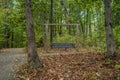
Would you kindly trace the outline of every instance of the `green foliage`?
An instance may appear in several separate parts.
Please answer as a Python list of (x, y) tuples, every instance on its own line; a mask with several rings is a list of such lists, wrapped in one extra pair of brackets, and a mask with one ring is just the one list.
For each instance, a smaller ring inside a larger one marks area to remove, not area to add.
[(117, 76), (117, 80), (120, 80), (120, 76)]
[(115, 67), (116, 69), (120, 69), (120, 64), (116, 64)]
[(120, 33), (119, 29), (120, 31), (120, 26), (115, 26), (113, 31), (114, 31), (115, 42), (117, 50), (118, 49), (120, 49)]
[(57, 34), (58, 35), (54, 38), (55, 42), (64, 42), (69, 43), (70, 42), (74, 43), (75, 41), (75, 36), (70, 35), (66, 33), (61, 35)]
[[(76, 23), (81, 24), (79, 27), (80, 34), (78, 38), (82, 48), (82, 46), (91, 47), (101, 50), (106, 50), (106, 36), (104, 24), (104, 7), (102, 1), (98, 0), (87, 0), (89, 1), (83, 0), (68, 0), (64, 1), (65, 6), (61, 5), (61, 4), (59, 0), (55, 0), (54, 2), (53, 18), (53, 23), (60, 24), (72, 23)], [(8, 0), (7, 8), (4, 8), (5, 6), (3, 2), (4, 1), (0, 1), (0, 12), (1, 10), (0, 17), (0, 48), (3, 47), (4, 47), (4, 27), (6, 23), (10, 31), (10, 36), (9, 40), (10, 48), (13, 44), (13, 47), (25, 47), (27, 43), (26, 29), (25, 12), (25, 6), (24, 1), (20, 0)], [(43, 24), (51, 22), (49, 21), (50, 15), (50, 4), (51, 6), (50, 0), (32, 0), (32, 9), (35, 34), (37, 45), (39, 45), (39, 41), (42, 36), (45, 40), (45, 28), (43, 25)], [(120, 15), (119, 6), (119, 0), (114, 0), (112, 4), (112, 13), (114, 36), (116, 38), (114, 38), (117, 50), (118, 49), (120, 49), (120, 28), (119, 19)], [(62, 32), (66, 34), (59, 35), (57, 31), (56, 35), (53, 40), (57, 42), (76, 42), (76, 38), (75, 35), (67, 34), (65, 28), (62, 28)], [(14, 33), (14, 38), (12, 42), (12, 39), (12, 33)], [(69, 32), (71, 33), (75, 33), (76, 31), (74, 30), (72, 31)], [(7, 18), (7, 22), (4, 21), (5, 16)], [(68, 10), (66, 11), (65, 12), (65, 7)], [(5, 14), (7, 11), (7, 17), (6, 14)], [(90, 29), (90, 25), (91, 27), (91, 32)], [(58, 29), (55, 30), (58, 31)], [(64, 27), (66, 26), (61, 26)], [(66, 15), (67, 13), (67, 17)]]

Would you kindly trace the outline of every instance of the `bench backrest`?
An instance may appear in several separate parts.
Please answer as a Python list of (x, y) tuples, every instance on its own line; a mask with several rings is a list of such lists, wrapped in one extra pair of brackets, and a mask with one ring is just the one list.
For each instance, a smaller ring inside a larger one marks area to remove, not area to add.
[(52, 48), (75, 48), (75, 44), (73, 43), (51, 43), (50, 46)]

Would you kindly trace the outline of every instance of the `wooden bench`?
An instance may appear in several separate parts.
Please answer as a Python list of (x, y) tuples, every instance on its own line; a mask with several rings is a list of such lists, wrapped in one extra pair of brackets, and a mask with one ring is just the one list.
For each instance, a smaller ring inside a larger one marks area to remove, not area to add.
[(51, 43), (50, 46), (52, 48), (75, 48), (75, 44), (73, 43)]

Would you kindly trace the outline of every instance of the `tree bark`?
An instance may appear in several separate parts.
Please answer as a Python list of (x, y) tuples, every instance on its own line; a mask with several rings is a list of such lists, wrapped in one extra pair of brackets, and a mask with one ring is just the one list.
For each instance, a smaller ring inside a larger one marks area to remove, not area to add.
[[(4, 40), (5, 48), (9, 48), (9, 36), (10, 38), (9, 31), (7, 21), (7, 14), (8, 12), (6, 10), (5, 14), (4, 19), (5, 25), (4, 23), (5, 28), (4, 29)], [(6, 0), (4, 0), (4, 3), (5, 9), (9, 8), (7, 7), (8, 3), (7, 5), (8, 1)]]
[(14, 29), (11, 34), (11, 48), (15, 47), (14, 46)]
[(33, 68), (42, 67), (42, 64), (39, 59), (37, 52), (35, 40), (35, 35), (33, 26), (32, 15), (32, 4), (31, 0), (25, 0), (25, 4), (26, 10), (25, 8), (26, 12), (26, 21), (27, 25), (26, 23), (27, 30), (27, 34), (28, 44), (28, 63), (29, 67)]
[[(50, 24), (54, 23), (53, 22), (53, 0), (51, 0), (50, 13), (50, 21), (49, 19)], [(54, 28), (52, 25), (50, 25), (50, 43), (54, 42), (53, 41)]]
[(112, 29), (112, 25), (111, 12), (111, 0), (104, 0), (105, 14), (105, 22), (106, 36), (106, 40), (107, 50), (106, 57), (110, 58), (111, 57), (115, 56), (115, 47), (113, 33)]
[[(62, 0), (60, 2), (64, 9), (65, 22), (67, 24), (69, 24), (69, 13), (65, 4), (65, 2), (66, 1)], [(69, 28), (68, 27), (70, 26), (66, 25), (66, 32), (69, 33)]]

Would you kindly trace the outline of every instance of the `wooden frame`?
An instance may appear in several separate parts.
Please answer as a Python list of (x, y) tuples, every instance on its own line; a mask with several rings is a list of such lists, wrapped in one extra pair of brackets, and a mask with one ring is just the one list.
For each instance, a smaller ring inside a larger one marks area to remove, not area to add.
[[(78, 41), (79, 34), (79, 28), (80, 24), (44, 24), (45, 28), (45, 48), (48, 49), (49, 47), (53, 48), (72, 48), (77, 47), (75, 48), (79, 47), (79, 39)], [(52, 40), (52, 34), (50, 31), (50, 35), (49, 32), (49, 25), (50, 27), (55, 26), (69, 26), (67, 27), (71, 26), (76, 27), (76, 32), (75, 36), (76, 34), (75, 38), (76, 36), (76, 41), (75, 45), (72, 43), (66, 43), (68, 44), (63, 43), (59, 44), (61, 43), (53, 43)], [(49, 41), (49, 39), (48, 37), (49, 37), (49, 35), (51, 36)], [(61, 45), (65, 46), (63, 47), (59, 45)], [(49, 45), (50, 45), (51, 46), (49, 46)], [(57, 46), (58, 44), (58, 47)]]

